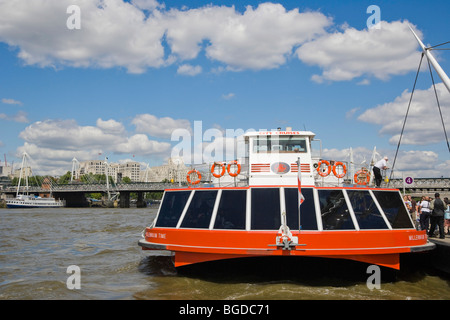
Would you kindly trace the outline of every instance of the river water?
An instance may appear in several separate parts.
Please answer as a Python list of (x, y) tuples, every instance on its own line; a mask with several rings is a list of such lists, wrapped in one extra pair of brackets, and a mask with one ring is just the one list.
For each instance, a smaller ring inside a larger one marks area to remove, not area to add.
[[(379, 289), (369, 289), (366, 282), (370, 274), (358, 264), (357, 276), (346, 266), (342, 267), (330, 261), (319, 261), (323, 269), (308, 265), (314, 261), (299, 262), (304, 268), (285, 262), (272, 264), (255, 260), (256, 264), (246, 269), (241, 266), (211, 264), (204, 267), (181, 272), (174, 269), (170, 257), (159, 252), (142, 251), (137, 243), (145, 226), (151, 224), (158, 209), (150, 208), (109, 209), (101, 208), (64, 208), (60, 209), (0, 209), (0, 300), (7, 300), (211, 300), (297, 300), (310, 299), (371, 300), (450, 299), (450, 278), (416, 262), (403, 265), (402, 271), (382, 282)], [(76, 275), (69, 266), (78, 266), (80, 289), (70, 289), (67, 280)]]

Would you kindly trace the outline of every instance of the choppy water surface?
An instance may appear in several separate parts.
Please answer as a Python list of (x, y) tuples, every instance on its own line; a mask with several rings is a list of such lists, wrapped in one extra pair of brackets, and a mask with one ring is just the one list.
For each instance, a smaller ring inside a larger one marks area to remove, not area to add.
[[(137, 242), (144, 227), (151, 223), (156, 213), (156, 209), (111, 209), (89, 208), (77, 209), (66, 208), (62, 209), (0, 209), (0, 299), (6, 300), (43, 299), (132, 299), (173, 300), (246, 299), (252, 300), (267, 299), (271, 300), (308, 299), (387, 299), (391, 300), (416, 299), (450, 299), (450, 278), (415, 263), (410, 263), (396, 276), (383, 281), (380, 289), (370, 290), (366, 285), (366, 266), (350, 270), (347, 266), (322, 261), (320, 270), (309, 265), (310, 261), (300, 262), (303, 266), (278, 261), (272, 264), (254, 260), (251, 265), (210, 264), (205, 267), (179, 272), (174, 269), (169, 256), (156, 252), (142, 251)], [(66, 284), (68, 278), (67, 267), (77, 265), (81, 271), (81, 289), (69, 290)]]

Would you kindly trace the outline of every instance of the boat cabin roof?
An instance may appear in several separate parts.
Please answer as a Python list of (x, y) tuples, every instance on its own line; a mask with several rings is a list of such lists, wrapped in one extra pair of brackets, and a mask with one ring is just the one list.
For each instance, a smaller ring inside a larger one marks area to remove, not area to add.
[(293, 136), (304, 137), (308, 137), (312, 140), (315, 136), (315, 133), (314, 133), (310, 131), (294, 131), (290, 128), (286, 129), (288, 130), (282, 131), (281, 129), (275, 130), (269, 130), (271, 131), (264, 130), (247, 132), (244, 136), (247, 141), (250, 137), (267, 136)]

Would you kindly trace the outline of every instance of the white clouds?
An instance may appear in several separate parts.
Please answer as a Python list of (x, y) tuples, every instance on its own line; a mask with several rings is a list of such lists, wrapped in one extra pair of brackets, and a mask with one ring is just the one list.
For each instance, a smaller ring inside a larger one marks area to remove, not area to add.
[(122, 123), (116, 121), (112, 119), (104, 121), (100, 118), (98, 118), (96, 123), (97, 127), (101, 129), (103, 132), (113, 134), (120, 135), (124, 133), (125, 133), (125, 129)]
[[(450, 161), (442, 162), (439, 158), (437, 153), (432, 151), (415, 150), (403, 151), (405, 150), (400, 150), (397, 157), (394, 170), (394, 178), (401, 178), (402, 173), (406, 176), (411, 176), (416, 178), (439, 177), (450, 171)], [(365, 147), (353, 147), (354, 170), (358, 170), (363, 167), (369, 167), (373, 151)], [(349, 162), (350, 149), (323, 149), (323, 155), (325, 159), (331, 159), (345, 161)], [(394, 157), (394, 150), (378, 150), (377, 160), (386, 155), (389, 159), (388, 166), (392, 168)], [(391, 171), (388, 171), (388, 176), (390, 175)], [(347, 169), (350, 170), (350, 164)]]
[[(220, 64), (213, 66), (211, 70), (258, 70), (278, 68), (295, 56), (305, 63), (318, 66), (323, 70), (322, 74), (316, 74), (311, 77), (312, 81), (321, 82), (326, 80), (343, 81), (363, 76), (384, 79), (414, 70), (417, 65), (417, 44), (405, 22), (381, 22), (381, 29), (357, 30), (345, 24), (342, 32), (329, 32), (325, 30), (333, 25), (332, 19), (322, 13), (313, 11), (301, 12), (297, 9), (288, 11), (283, 5), (274, 3), (261, 3), (257, 7), (247, 6), (244, 12), (238, 12), (234, 7), (211, 5), (185, 10), (167, 9), (155, 0), (134, 0), (130, 3), (122, 0), (78, 0), (77, 4), (81, 10), (82, 26), (80, 30), (69, 30), (66, 26), (67, 15), (66, 8), (74, 2), (70, 0), (53, 1), (35, 0), (30, 3), (18, 0), (0, 1), (0, 12), (5, 13), (0, 16), (0, 40), (20, 49), (18, 55), (26, 64), (44, 66), (98, 67), (103, 68), (124, 67), (131, 73), (143, 73), (149, 68), (159, 68), (179, 63), (178, 74), (195, 76), (203, 71), (201, 66), (185, 63), (196, 58), (202, 53), (213, 62)], [(363, 79), (359, 84), (369, 84), (369, 79)]]
[(69, 17), (65, 9), (74, 2), (69, 0), (53, 1), (36, 0), (31, 2), (25, 2), (18, 0), (0, 2), (0, 40), (20, 49), (18, 56), (27, 64), (35, 64), (41, 66), (50, 66), (97, 67), (105, 68), (116, 67), (125, 67), (129, 72), (136, 73), (144, 72), (147, 67), (160, 67), (164, 62), (164, 50), (160, 41), (165, 31), (152, 19), (147, 19), (142, 11), (136, 7), (120, 0), (79, 0), (76, 4), (81, 8), (81, 30), (69, 30), (66, 25), (66, 21)]
[(136, 131), (140, 133), (145, 133), (149, 134), (154, 137), (169, 138), (175, 129), (187, 129), (190, 133), (191, 129), (190, 123), (188, 120), (180, 119), (175, 119), (168, 117), (157, 118), (156, 116), (149, 114), (142, 114), (137, 116), (131, 121), (136, 127)]
[[(437, 105), (433, 87), (426, 90), (415, 90), (402, 139), (402, 144), (423, 145), (440, 142), (445, 138), (443, 129)], [(398, 143), (408, 104), (412, 93), (406, 90), (393, 101), (375, 107), (367, 110), (358, 117), (358, 120), (379, 125), (381, 125), (380, 134), (384, 134), (391, 135), (389, 142), (394, 145)], [(438, 83), (436, 87), (445, 124), (450, 122), (450, 97), (445, 87), (442, 83)]]
[(222, 95), (222, 99), (226, 100), (230, 100), (234, 98), (235, 96), (235, 94), (231, 92), (227, 94), (224, 94)]
[(183, 64), (177, 69), (177, 73), (179, 74), (191, 76), (194, 76), (201, 73), (202, 71), (202, 67), (198, 65), (197, 66), (193, 66), (188, 64)]
[(8, 115), (4, 113), (0, 113), (0, 119), (17, 122), (22, 123), (28, 123), (29, 121), (28, 116), (27, 118), (27, 113), (23, 111), (18, 111), (16, 114), (12, 115)]
[(14, 99), (10, 99), (4, 98), (1, 100), (2, 103), (12, 105), (18, 105), (20, 106), (24, 104), (20, 101)]
[[(78, 0), (77, 4), (81, 10), (81, 30), (69, 30), (66, 26), (66, 21), (69, 17), (65, 9), (74, 2), (70, 0), (53, 1), (35, 0), (29, 3), (18, 0), (0, 1), (0, 40), (20, 49), (18, 55), (26, 64), (44, 66), (98, 67), (102, 68), (123, 67), (131, 73), (143, 73), (148, 68), (155, 68), (196, 58), (203, 48), (208, 59), (227, 65), (227, 70), (264, 69), (276, 68), (285, 63), (297, 46), (325, 32), (324, 28), (331, 24), (331, 19), (318, 12), (301, 13), (296, 9), (288, 11), (280, 4), (264, 3), (255, 8), (248, 6), (244, 13), (237, 12), (234, 7), (208, 5), (197, 9), (181, 10), (174, 9), (164, 10), (164, 6), (153, 0), (133, 0), (132, 4), (119, 0)], [(190, 74), (199, 74), (198, 66), (188, 70), (186, 65), (178, 71)], [(163, 44), (167, 44), (166, 53)]]
[[(303, 45), (296, 52), (299, 59), (308, 64), (320, 66), (323, 70), (322, 75), (313, 75), (312, 80), (320, 83), (325, 80), (338, 81), (350, 80), (362, 76), (371, 76), (384, 80), (393, 75), (403, 74), (417, 69), (418, 60), (420, 56), (416, 50), (418, 46), (417, 42), (411, 35), (407, 21), (401, 21), (390, 22), (381, 21), (381, 29), (359, 30), (346, 26), (343, 32), (336, 32), (325, 35)], [(365, 80), (360, 84), (368, 84)]]
[(27, 127), (20, 133), (19, 137), (25, 141), (23, 146), (19, 147), (17, 151), (19, 155), (25, 151), (33, 158), (39, 162), (39, 166), (51, 170), (67, 170), (73, 157), (77, 157), (80, 160), (96, 159), (99, 153), (106, 154), (132, 154), (146, 157), (153, 156), (165, 157), (169, 152), (172, 145), (168, 142), (152, 140), (145, 134), (140, 133), (134, 134), (127, 132), (123, 124), (113, 119), (106, 120), (98, 119), (95, 126), (84, 126), (80, 125), (74, 120), (53, 120), (39, 121), (32, 124)]
[[(21, 123), (27, 123), (29, 122), (28, 115), (25, 111), (19, 111), (13, 115), (9, 115), (4, 113), (0, 113), (0, 119), (10, 121)], [(22, 102), (14, 99), (8, 98), (2, 98), (1, 103), (9, 105), (22, 106), (23, 104)]]
[(309, 12), (300, 14), (297, 8), (288, 12), (281, 4), (264, 3), (255, 8), (248, 6), (243, 14), (237, 13), (234, 7), (212, 6), (186, 11), (171, 10), (168, 14), (169, 27), (167, 33), (167, 38), (173, 53), (185, 60), (196, 58), (202, 48), (202, 42), (206, 42), (205, 46), (206, 56), (212, 60), (218, 61), (227, 65), (229, 69), (236, 70), (251, 69), (256, 70), (276, 68), (285, 63), (295, 47), (325, 32), (324, 28), (331, 24), (331, 20), (320, 13)]

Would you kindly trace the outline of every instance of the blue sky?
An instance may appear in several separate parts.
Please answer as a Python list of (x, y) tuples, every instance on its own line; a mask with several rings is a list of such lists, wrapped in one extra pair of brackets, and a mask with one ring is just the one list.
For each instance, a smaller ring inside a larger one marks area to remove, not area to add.
[[(326, 158), (348, 161), (348, 148), (354, 149), (356, 161), (368, 160), (375, 145), (380, 154), (393, 158), (420, 56), (419, 47), (407, 26), (411, 24), (427, 46), (450, 41), (448, 19), (449, 1), (284, 1), (276, 2), (254, 1), (206, 1), (106, 0), (62, 0), (46, 1), (0, 0), (0, 153), (17, 164), (23, 151), (27, 151), (44, 171), (59, 175), (70, 170), (73, 156), (80, 161), (107, 156), (113, 161), (130, 159), (155, 166), (166, 161), (174, 145), (170, 133), (178, 128), (192, 131), (195, 121), (202, 121), (202, 130), (215, 129), (273, 129), (286, 126), (313, 131), (322, 141)], [(449, 176), (450, 160), (428, 70), (422, 68), (395, 169), (417, 177)], [(445, 123), (450, 121), (450, 96), (434, 73)], [(66, 22), (72, 16), (65, 11), (71, 4), (80, 7), (81, 29), (68, 30)], [(371, 4), (380, 7), (381, 28), (368, 30), (367, 21), (371, 14), (366, 11)], [(450, 73), (450, 52), (433, 51), (443, 69)]]

